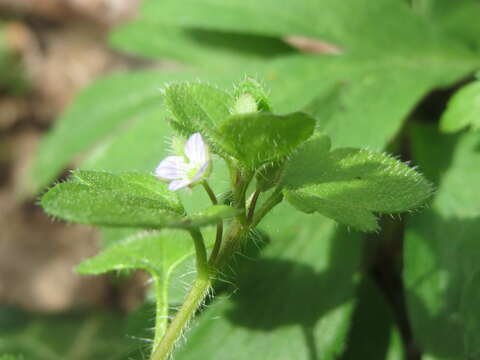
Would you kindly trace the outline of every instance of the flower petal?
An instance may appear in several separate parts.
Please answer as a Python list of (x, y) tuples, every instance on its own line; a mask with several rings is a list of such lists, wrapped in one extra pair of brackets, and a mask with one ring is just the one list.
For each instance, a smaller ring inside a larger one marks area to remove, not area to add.
[(198, 182), (204, 176), (207, 171), (211, 162), (208, 161), (202, 165), (195, 174), (191, 180), (192, 183)]
[(185, 154), (191, 163), (202, 165), (208, 160), (208, 152), (207, 147), (200, 133), (195, 133), (190, 136), (185, 145), (184, 150)]
[(169, 184), (168, 189), (172, 191), (176, 191), (186, 187), (190, 185), (191, 183), (191, 181), (187, 180), (174, 180)]
[(175, 180), (185, 178), (188, 171), (188, 166), (185, 162), (184, 158), (179, 156), (169, 156), (161, 161), (155, 170), (155, 176), (162, 180)]

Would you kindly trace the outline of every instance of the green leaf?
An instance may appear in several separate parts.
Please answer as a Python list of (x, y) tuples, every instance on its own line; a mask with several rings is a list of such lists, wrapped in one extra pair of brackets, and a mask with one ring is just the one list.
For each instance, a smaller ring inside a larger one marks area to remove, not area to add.
[(23, 356), (14, 355), (8, 354), (4, 354), (6, 355), (0, 355), (0, 360), (22, 360), (24, 359)]
[(472, 130), (478, 130), (480, 127), (480, 81), (475, 81), (465, 86), (456, 92), (449, 102), (447, 109), (443, 114), (440, 123), (441, 130), (445, 132), (454, 132), (462, 129), (469, 125), (471, 126)]
[(159, 201), (164, 204), (162, 207), (170, 208), (172, 212), (183, 214), (184, 210), (176, 193), (169, 190), (166, 185), (162, 183), (152, 175), (139, 173), (126, 173), (114, 174), (106, 172), (81, 170), (72, 171), (72, 180), (88, 186), (100, 189), (126, 193), (137, 197), (141, 197)]
[(329, 151), (331, 147), (330, 137), (317, 132), (313, 137), (299, 147), (289, 158), (286, 164), (284, 173), (282, 177), (282, 185), (292, 188), (297, 188), (309, 184), (316, 183), (324, 173), (324, 163), (328, 161), (327, 158), (330, 156)]
[(187, 136), (199, 131), (214, 147), (218, 151), (219, 125), (230, 115), (230, 111), (233, 104), (233, 99), (231, 95), (215, 87), (199, 82), (190, 82), (188, 83), (177, 83), (167, 86), (165, 90), (165, 97), (167, 106), (174, 117), (172, 121), (173, 127), (183, 135)]
[[(475, 359), (480, 349), (478, 341), (478, 324), (480, 324), (480, 316), (478, 310), (478, 275), (480, 271), (480, 244), (477, 237), (480, 232), (480, 221), (476, 219), (449, 219), (442, 216), (434, 208), (412, 218), (407, 227), (405, 238), (404, 263), (404, 277), (408, 314), (415, 338), (425, 355), (433, 359)], [(476, 285), (477, 289), (471, 287)]]
[[(220, 360), (232, 358), (232, 354), (239, 360), (268, 360), (287, 359), (306, 360), (315, 358), (315, 354), (321, 354), (322, 360), (338, 359), (344, 347), (354, 305), (362, 243), (358, 234), (350, 234), (336, 227), (334, 223), (318, 216), (305, 216), (286, 204), (282, 204), (266, 217), (260, 226), (271, 238), (270, 244), (264, 248), (259, 259), (253, 260), (237, 258), (240, 263), (235, 281), (238, 291), (225, 297), (218, 296), (197, 319), (189, 332), (188, 345), (179, 348), (174, 358), (179, 360), (202, 359)], [(221, 333), (221, 341), (217, 340)]]
[(155, 345), (159, 341), (165, 330), (168, 323), (169, 305), (169, 288), (172, 274), (177, 267), (195, 252), (193, 242), (188, 233), (177, 230), (167, 230), (160, 232), (147, 232), (134, 235), (112, 245), (95, 257), (86, 260), (76, 268), (80, 274), (91, 274), (95, 275), (117, 270), (145, 270), (152, 276), (155, 287), (156, 309), (156, 318)]
[(227, 206), (214, 206), (200, 213), (185, 218), (183, 208), (176, 202), (171, 201), (172, 195), (168, 191), (165, 185), (149, 175), (127, 174), (119, 175), (97, 172), (87, 172), (83, 171), (74, 173), (74, 181), (57, 184), (42, 197), (41, 204), (48, 214), (70, 221), (103, 226), (148, 228), (157, 229), (166, 227), (181, 228), (187, 229), (216, 223), (221, 219), (233, 217), (237, 212)]
[(436, 125), (416, 125), (412, 130), (413, 155), (416, 161), (439, 186), (429, 210), (413, 217), (407, 224), (404, 244), (404, 280), (408, 314), (415, 338), (427, 358), (434, 359), (475, 359), (479, 355), (478, 328), (480, 321), (478, 309), (478, 275), (480, 271), (480, 244), (478, 237), (480, 230), (480, 220), (478, 216), (478, 178), (475, 171), (478, 160), (478, 133), (468, 133), (453, 135), (440, 134)]
[[(309, 54), (273, 59), (264, 67), (242, 71), (264, 77), (272, 91), (271, 99), (277, 111), (296, 111), (335, 83), (344, 85), (341, 98), (336, 103), (334, 112), (325, 127), (319, 122), (320, 128), (331, 136), (337, 146), (368, 147), (375, 150), (382, 150), (401, 128), (403, 122), (419, 101), (432, 89), (451, 85), (478, 68), (478, 53), (472, 51), (470, 38), (453, 37), (454, 29), (446, 28), (429, 18), (423, 18), (410, 9), (405, 2), (394, 0), (381, 0), (374, 3), (363, 0), (326, 0), (316, 4), (303, 0), (279, 7), (275, 0), (264, 1), (260, 6), (253, 1), (231, 0), (224, 2), (205, 0), (189, 0), (187, 5), (168, 0), (159, 2), (146, 2), (143, 11), (143, 20), (151, 23), (176, 25), (184, 30), (207, 29), (211, 31), (275, 36), (280, 39), (293, 35), (306, 36), (306, 40), (322, 45), (330, 41), (344, 52), (336, 56), (313, 56)], [(323, 121), (323, 108), (319, 107), (313, 115)], [(463, 3), (449, 6), (453, 9), (463, 7)], [(158, 32), (152, 32), (151, 38), (161, 36)], [(187, 15), (184, 10), (184, 5), (190, 8)], [(351, 17), (352, 12), (356, 14), (354, 22)], [(476, 14), (478, 10), (464, 13)], [(266, 25), (265, 18), (271, 19)]]
[(154, 231), (141, 233), (128, 237), (105, 250), (95, 257), (85, 260), (75, 269), (81, 274), (91, 274), (96, 275), (116, 270), (132, 270), (139, 269), (147, 271), (151, 274), (158, 277), (167, 274), (170, 268), (183, 259), (194, 253), (193, 243), (188, 233), (178, 230), (165, 230), (161, 232)]
[(469, 133), (453, 135), (440, 135), (435, 127), (418, 125), (412, 128), (412, 144), (414, 155), (418, 162), (438, 188), (436, 196), (433, 201), (434, 206), (441, 215), (448, 218), (475, 218), (480, 216), (480, 194), (477, 187), (480, 182), (480, 172), (473, 170), (480, 168), (480, 154), (478, 150), (478, 133)]
[[(320, 2), (300, 1), (279, 4), (274, 0), (263, 1), (260, 5), (253, 0), (234, 0), (222, 1), (200, 0), (187, 0), (180, 4), (173, 0), (159, 2), (151, 1), (144, 4), (143, 15), (152, 22), (162, 23), (175, 23), (193, 28), (197, 28), (282, 37), (294, 34), (319, 39), (339, 44), (349, 51), (377, 50), (382, 46), (392, 51), (402, 49), (405, 43), (398, 40), (411, 38), (410, 48), (433, 36), (432, 31), (427, 22), (411, 13), (406, 4), (395, 0), (379, 0), (372, 3), (365, 0), (352, 0), (340, 2), (333, 0), (324, 0)], [(378, 20), (372, 23), (372, 17)], [(190, 10), (185, 13), (185, 7)], [(350, 15), (355, 13), (355, 19)], [(265, 21), (267, 15), (270, 21)]]
[[(57, 124), (42, 140), (31, 172), (28, 186), (36, 191), (41, 189), (52, 181), (63, 168), (67, 166), (71, 159), (99, 142), (109, 137), (129, 130), (129, 125), (133, 124), (146, 114), (150, 114), (154, 111), (159, 111), (157, 120), (161, 129), (163, 120), (161, 111), (162, 105), (161, 94), (158, 88), (167, 80), (189, 78), (189, 73), (175, 73), (148, 71), (132, 73), (111, 75), (96, 82), (86, 89), (78, 96), (73, 104), (60, 118)], [(141, 146), (141, 142), (137, 142), (137, 146)]]
[[(293, 52), (292, 48), (278, 38), (235, 33), (217, 32), (201, 29), (185, 29), (167, 25), (143, 17), (135, 21), (115, 28), (110, 35), (110, 42), (118, 50), (153, 59), (163, 59), (168, 58), (177, 60), (183, 63), (197, 65), (217, 71), (229, 70), (233, 67), (262, 61), (270, 57), (286, 55)], [(156, 34), (150, 37), (149, 34)]]
[(465, 350), (465, 357), (471, 359), (475, 359), (480, 357), (480, 341), (478, 335), (480, 332), (480, 316), (477, 315), (478, 309), (480, 302), (480, 269), (477, 272), (471, 275), (471, 278), (465, 286), (462, 295), (462, 302), (460, 307), (460, 311), (462, 320), (465, 325), (465, 334), (464, 338)]
[[(0, 312), (0, 354), (0, 360), (64, 360), (68, 359), (87, 360), (97, 359), (112, 360), (139, 360), (144, 359), (145, 353), (144, 349), (145, 345), (137, 339), (133, 339), (131, 335), (125, 336), (126, 330), (124, 318), (112, 313), (98, 312), (71, 312), (59, 314), (40, 314), (28, 313), (19, 309), (10, 307), (1, 307)], [(14, 358), (5, 354), (15, 354)]]
[(395, 323), (395, 314), (390, 304), (384, 294), (371, 279), (365, 278), (360, 285), (358, 291), (358, 300), (352, 320), (352, 325), (349, 335), (345, 352), (341, 358), (343, 360), (354, 360), (358, 359), (379, 360), (400, 360), (404, 359), (404, 351), (400, 333), (398, 328)]
[[(312, 169), (307, 172), (307, 184), (300, 186), (301, 175), (295, 177), (289, 176), (294, 180), (294, 184), (288, 184), (285, 193), (286, 199), (300, 210), (308, 213), (318, 212), (335, 220), (363, 231), (373, 231), (377, 229), (375, 213), (399, 213), (418, 207), (431, 195), (432, 189), (430, 184), (417, 172), (403, 163), (388, 155), (364, 150), (343, 148), (335, 150), (323, 157), (318, 158), (315, 152), (304, 153), (300, 166), (308, 166), (309, 162)], [(301, 172), (303, 167), (300, 167), (289, 172)]]
[(225, 147), (230, 154), (240, 160), (242, 163), (251, 168), (255, 168), (267, 162), (278, 160), (286, 156), (290, 153), (299, 145), (310, 137), (313, 131), (315, 124), (315, 119), (304, 113), (294, 113), (286, 115), (276, 115), (264, 112), (234, 115), (225, 120), (220, 129)]

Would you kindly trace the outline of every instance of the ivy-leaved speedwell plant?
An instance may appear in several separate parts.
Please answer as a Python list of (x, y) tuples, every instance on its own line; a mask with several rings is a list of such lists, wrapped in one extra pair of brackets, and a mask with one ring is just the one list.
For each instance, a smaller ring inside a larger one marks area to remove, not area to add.
[[(77, 268), (80, 273), (93, 274), (122, 269), (144, 269), (151, 274), (155, 288), (157, 312), (151, 360), (165, 359), (169, 357), (192, 317), (201, 306), (215, 279), (223, 275), (234, 254), (241, 251), (250, 239), (249, 235), (275, 206), (285, 200), (299, 210), (308, 213), (316, 212), (360, 231), (376, 231), (378, 227), (376, 214), (404, 212), (418, 207), (431, 195), (432, 187), (418, 172), (389, 155), (352, 148), (332, 149), (328, 135), (316, 131), (316, 119), (302, 112), (279, 115), (274, 112), (264, 88), (255, 80), (247, 77), (229, 93), (200, 82), (170, 83), (163, 92), (171, 116), (170, 123), (178, 135), (172, 141), (172, 155), (162, 160), (152, 174), (130, 173), (114, 173), (76, 170), (68, 181), (55, 185), (42, 198), (41, 203), (48, 214), (69, 221), (101, 226), (146, 229), (144, 236), (134, 236), (106, 249), (96, 257), (87, 260)], [(172, 267), (193, 252), (196, 257), (196, 278), (182, 305), (169, 322), (168, 295), (164, 289)], [(200, 212), (188, 212), (177, 194), (197, 185), (203, 187), (212, 202)], [(221, 161), (228, 167), (230, 189), (220, 197), (209, 185), (209, 177)], [(204, 227), (216, 225), (216, 232), (210, 240)]]

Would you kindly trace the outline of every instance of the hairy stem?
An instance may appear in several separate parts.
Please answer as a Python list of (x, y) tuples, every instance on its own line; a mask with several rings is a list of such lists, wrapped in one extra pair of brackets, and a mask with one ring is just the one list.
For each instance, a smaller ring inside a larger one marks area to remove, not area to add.
[(153, 360), (166, 360), (173, 351), (178, 340), (187, 326), (189, 321), (193, 316), (196, 311), (201, 304), (208, 292), (210, 285), (210, 278), (204, 241), (200, 231), (196, 230), (191, 230), (190, 232), (193, 239), (196, 251), (196, 255), (197, 277), (192, 287), (180, 309), (166, 331), (162, 339), (154, 349), (150, 359)]
[(227, 263), (228, 259), (237, 251), (240, 245), (241, 240), (248, 230), (248, 228), (245, 224), (243, 219), (235, 218), (230, 225), (224, 241), (217, 256), (215, 260), (212, 264), (217, 271), (221, 270), (223, 266)]
[[(215, 261), (221, 246), (223, 235), (223, 221), (220, 221), (217, 225), (216, 237), (213, 249), (210, 256), (210, 262), (211, 262)], [(219, 204), (218, 203), (218, 201), (213, 191), (206, 180), (202, 184), (208, 195), (213, 205)]]
[(250, 225), (253, 228), (257, 226), (259, 222), (263, 219), (266, 214), (270, 211), (283, 200), (283, 195), (280, 188), (276, 188), (269, 198), (265, 201), (260, 209), (258, 209), (251, 222)]
[(157, 347), (166, 331), (168, 324), (168, 302), (167, 293), (161, 283), (162, 282), (167, 280), (160, 276), (155, 276), (154, 281), (155, 290), (156, 296), (156, 307), (155, 328), (153, 348), (154, 349)]
[(251, 223), (254, 215), (256, 205), (261, 191), (257, 190), (256, 190), (253, 195), (252, 200), (251, 198), (250, 204), (247, 215), (247, 222), (250, 223)]

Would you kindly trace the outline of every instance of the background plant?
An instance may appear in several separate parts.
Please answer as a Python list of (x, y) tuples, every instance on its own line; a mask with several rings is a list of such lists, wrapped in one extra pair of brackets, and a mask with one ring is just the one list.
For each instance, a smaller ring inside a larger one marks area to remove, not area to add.
[[(39, 189), (46, 185), (79, 153), (90, 149), (81, 164), (84, 169), (151, 171), (165, 149), (158, 146), (158, 138), (169, 134), (161, 113), (157, 88), (166, 81), (199, 78), (225, 86), (247, 73), (259, 74), (271, 89), (272, 108), (281, 113), (303, 109), (319, 119), (319, 128), (330, 135), (335, 146), (367, 147), (374, 150), (387, 149), (414, 161), (439, 188), (430, 208), (405, 223), (388, 223), (383, 232), (367, 241), (368, 254), (380, 253), (381, 257), (367, 256), (362, 262), (360, 235), (354, 233), (342, 242), (324, 219), (302, 220), (301, 231), (295, 232), (282, 220), (265, 223), (265, 229), (273, 229), (279, 238), (265, 249), (260, 262), (246, 268), (240, 277), (240, 288), (256, 282), (255, 274), (263, 269), (264, 279), (255, 291), (264, 294), (261, 301), (252, 305), (245, 297), (215, 302), (201, 318), (198, 327), (192, 330), (188, 347), (184, 347), (176, 356), (188, 358), (205, 352), (215, 359), (229, 354), (253, 331), (256, 335), (238, 351), (239, 356), (274, 358), (280, 354), (308, 358), (313, 341), (326, 359), (341, 353), (358, 355), (360, 351), (377, 356), (400, 356), (397, 328), (386, 317), (366, 323), (362, 318), (382, 298), (366, 277), (357, 293), (357, 281), (321, 282), (317, 290), (302, 297), (317, 300), (303, 304), (285, 278), (293, 277), (295, 283), (315, 283), (313, 274), (333, 271), (338, 279), (358, 274), (361, 264), (372, 273), (392, 300), (405, 341), (418, 343), (427, 358), (475, 358), (478, 351), (475, 329), (478, 323), (474, 292), (477, 271), (476, 230), (478, 214), (477, 168), (476, 133), (468, 129), (454, 135), (441, 135), (435, 123), (443, 111), (446, 92), (425, 97), (433, 91), (472, 81), (472, 74), (478, 69), (478, 1), (437, 1), (427, 2), (379, 1), (374, 4), (354, 0), (347, 2), (321, 1), (318, 6), (300, 2), (293, 9), (269, 2), (254, 6), (244, 2), (229, 1), (228, 7), (216, 2), (192, 1), (180, 7), (173, 2), (147, 2), (141, 19), (112, 34), (112, 43), (119, 48), (151, 57), (168, 56), (193, 65), (183, 72), (139, 72), (112, 76), (97, 83), (82, 95), (43, 144), (31, 184)], [(334, 44), (341, 55), (307, 54), (284, 44), (292, 34)], [(454, 112), (455, 105), (454, 98), (442, 122), (442, 129), (454, 131), (474, 123), (470, 116), (475, 111), (470, 105)], [(292, 296), (289, 300), (295, 310), (280, 318), (275, 296), (268, 290), (283, 287)], [(379, 331), (374, 347), (358, 347), (367, 328), (371, 332)], [(203, 340), (211, 334), (228, 331), (229, 335), (220, 346)], [(305, 310), (322, 301), (325, 291), (339, 301), (312, 311)], [(402, 305), (403, 292), (398, 276), (402, 270), (405, 289), (406, 307)], [(266, 264), (273, 258), (281, 260), (276, 272)], [(404, 239), (403, 270), (397, 248)], [(253, 322), (255, 311), (265, 320)], [(386, 265), (380, 259), (390, 259), (394, 265)], [(215, 316), (222, 316), (218, 322), (208, 321)], [(282, 272), (287, 275), (280, 280), (276, 277)], [(456, 114), (448, 121), (448, 112)]]

